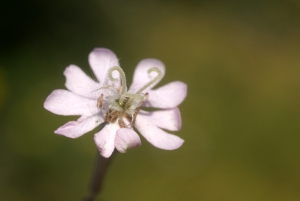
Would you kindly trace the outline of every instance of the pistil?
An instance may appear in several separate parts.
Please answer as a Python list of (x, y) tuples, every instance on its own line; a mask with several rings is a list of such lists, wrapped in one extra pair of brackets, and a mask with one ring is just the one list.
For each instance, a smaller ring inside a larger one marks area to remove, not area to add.
[[(135, 93), (129, 92), (127, 90), (125, 73), (120, 67), (116, 66), (109, 69), (108, 73), (108, 77), (110, 81), (115, 82), (119, 81), (118, 79), (113, 77), (113, 72), (118, 71), (120, 76), (121, 82), (120, 90), (115, 88), (111, 89), (111, 95), (105, 98), (108, 102), (108, 106), (106, 116), (106, 122), (111, 123), (118, 121), (119, 126), (122, 127), (134, 126), (137, 115), (139, 113), (140, 107), (146, 100), (149, 94), (148, 93), (144, 94), (142, 92), (149, 87), (157, 82), (162, 78), (163, 74), (161, 70), (155, 67), (150, 69), (146, 72), (149, 74), (153, 72), (157, 72), (157, 75), (142, 87)], [(102, 94), (98, 101), (98, 105), (102, 105)]]

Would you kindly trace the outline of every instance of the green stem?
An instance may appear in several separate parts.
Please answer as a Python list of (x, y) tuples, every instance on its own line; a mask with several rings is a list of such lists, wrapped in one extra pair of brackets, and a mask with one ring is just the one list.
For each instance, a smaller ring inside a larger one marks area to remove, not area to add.
[(93, 175), (91, 181), (89, 189), (90, 191), (89, 196), (83, 199), (83, 201), (94, 201), (96, 198), (97, 194), (98, 194), (101, 192), (102, 186), (104, 180), (105, 174), (108, 168), (117, 152), (118, 151), (114, 151), (112, 155), (108, 158), (105, 158), (101, 156), (98, 150), (97, 149), (97, 153), (95, 167)]

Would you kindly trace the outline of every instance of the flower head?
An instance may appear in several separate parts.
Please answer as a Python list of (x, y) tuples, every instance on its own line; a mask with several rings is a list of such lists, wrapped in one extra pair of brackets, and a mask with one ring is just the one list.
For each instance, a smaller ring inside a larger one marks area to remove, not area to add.
[[(140, 146), (141, 144), (140, 138), (133, 128), (134, 127), (152, 144), (157, 147), (162, 149), (171, 150), (179, 148), (184, 141), (180, 138), (161, 129), (166, 129), (172, 131), (178, 131), (181, 127), (181, 119), (179, 109), (176, 107), (185, 99), (187, 91), (187, 85), (179, 81), (173, 82), (156, 89), (151, 89), (164, 77), (165, 69), (163, 63), (155, 59), (146, 59), (141, 61), (138, 65), (135, 71), (132, 86), (127, 90), (125, 73), (119, 66), (118, 60), (113, 52), (107, 49), (101, 48), (97, 48), (92, 51), (89, 56), (89, 63), (97, 79), (97, 82), (87, 76), (80, 68), (74, 65), (67, 67), (64, 73), (66, 77), (66, 86), (68, 90), (55, 90), (49, 95), (44, 104), (46, 109), (56, 114), (63, 115), (80, 115), (81, 117), (76, 121), (69, 122), (56, 130), (55, 133), (72, 138), (76, 138), (92, 130), (100, 124), (106, 121), (106, 124), (103, 129), (94, 135), (95, 142), (102, 156), (109, 157), (115, 148), (119, 151), (124, 153), (129, 148)], [(144, 107), (151, 107), (165, 109), (158, 111), (150, 112), (141, 110)]]

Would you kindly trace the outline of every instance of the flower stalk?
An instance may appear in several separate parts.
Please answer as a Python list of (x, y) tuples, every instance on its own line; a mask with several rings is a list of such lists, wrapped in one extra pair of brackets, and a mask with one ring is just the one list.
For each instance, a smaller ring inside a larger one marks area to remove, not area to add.
[(94, 172), (91, 178), (91, 180), (89, 188), (89, 194), (85, 199), (84, 197), (83, 201), (94, 201), (99, 193), (101, 193), (102, 188), (106, 172), (112, 162), (113, 158), (114, 159), (117, 152), (115, 150), (112, 154), (111, 157), (107, 158), (102, 157), (100, 154), (98, 150), (96, 154), (96, 159), (95, 163)]

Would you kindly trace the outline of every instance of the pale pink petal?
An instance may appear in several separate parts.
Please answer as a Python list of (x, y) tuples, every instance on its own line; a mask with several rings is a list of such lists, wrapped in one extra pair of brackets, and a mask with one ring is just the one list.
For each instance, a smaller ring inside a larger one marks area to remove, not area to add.
[(166, 108), (164, 109), (176, 107), (186, 98), (187, 92), (187, 85), (184, 83), (180, 81), (175, 81), (170, 83), (169, 83), (159, 88), (152, 90), (148, 91), (149, 97), (148, 95), (148, 99), (144, 104), (144, 106), (148, 107), (161, 108)]
[(151, 118), (148, 117), (144, 115), (138, 115), (136, 119), (136, 121), (135, 126), (138, 130), (146, 139), (148, 141), (153, 145), (156, 147), (167, 150), (173, 150), (178, 148), (183, 144), (184, 140), (180, 138), (179, 137), (168, 133), (159, 128), (151, 122)]
[(92, 79), (84, 72), (78, 67), (74, 65), (70, 65), (65, 69), (64, 74), (66, 77), (66, 81), (65, 86), (71, 91), (79, 95), (80, 95), (91, 98), (97, 99), (100, 95), (101, 91), (98, 89), (102, 86), (100, 84)]
[(128, 148), (133, 148), (141, 145), (141, 141), (138, 135), (133, 129), (127, 128), (120, 128), (117, 132), (115, 139), (115, 146), (118, 151), (122, 153), (125, 153)]
[(71, 92), (66, 90), (58, 89), (59, 90), (55, 90), (49, 95), (44, 103), (44, 108), (48, 110), (53, 113), (60, 115), (80, 115), (89, 116), (97, 113), (99, 110), (97, 107), (97, 101), (92, 99), (86, 98), (75, 94)]
[(105, 127), (99, 132), (94, 135), (94, 140), (98, 149), (99, 150), (101, 155), (106, 158), (110, 157), (114, 150), (115, 146), (114, 144), (115, 140), (116, 133), (117, 131), (120, 127), (118, 124), (119, 123), (112, 123), (105, 125)]
[[(108, 69), (115, 66), (120, 66), (118, 58), (116, 56), (111, 50), (103, 48), (95, 48), (89, 55), (89, 63), (92, 69), (100, 84), (103, 85), (103, 84), (106, 80), (106, 76), (108, 75)], [(115, 79), (117, 75), (118, 78), (119, 76), (119, 75), (116, 71), (116, 74), (114, 74)]]
[[(150, 76), (147, 72), (149, 69), (155, 67), (161, 70), (163, 75), (162, 77), (164, 76), (165, 72), (165, 67), (163, 63), (159, 60), (155, 59), (143, 59), (145, 60), (140, 61), (137, 66), (134, 72), (133, 82), (132, 83), (130, 87), (130, 90), (136, 91), (140, 89), (146, 84), (158, 75), (156, 74), (158, 73), (154, 72), (150, 73)], [(158, 82), (149, 87), (148, 89), (150, 89), (154, 87)]]
[(104, 120), (98, 115), (96, 115), (86, 118), (80, 118), (76, 121), (71, 121), (62, 126), (55, 131), (53, 132), (57, 134), (63, 135), (70, 138), (75, 138), (79, 137), (84, 134), (92, 130), (97, 126), (102, 123), (103, 123)]
[(177, 131), (181, 129), (181, 117), (179, 109), (177, 107), (175, 108), (166, 110), (162, 110), (153, 112), (149, 113), (151, 112), (140, 111), (139, 115), (144, 115), (150, 118), (151, 123), (152, 123), (161, 128), (166, 129), (172, 131)]

